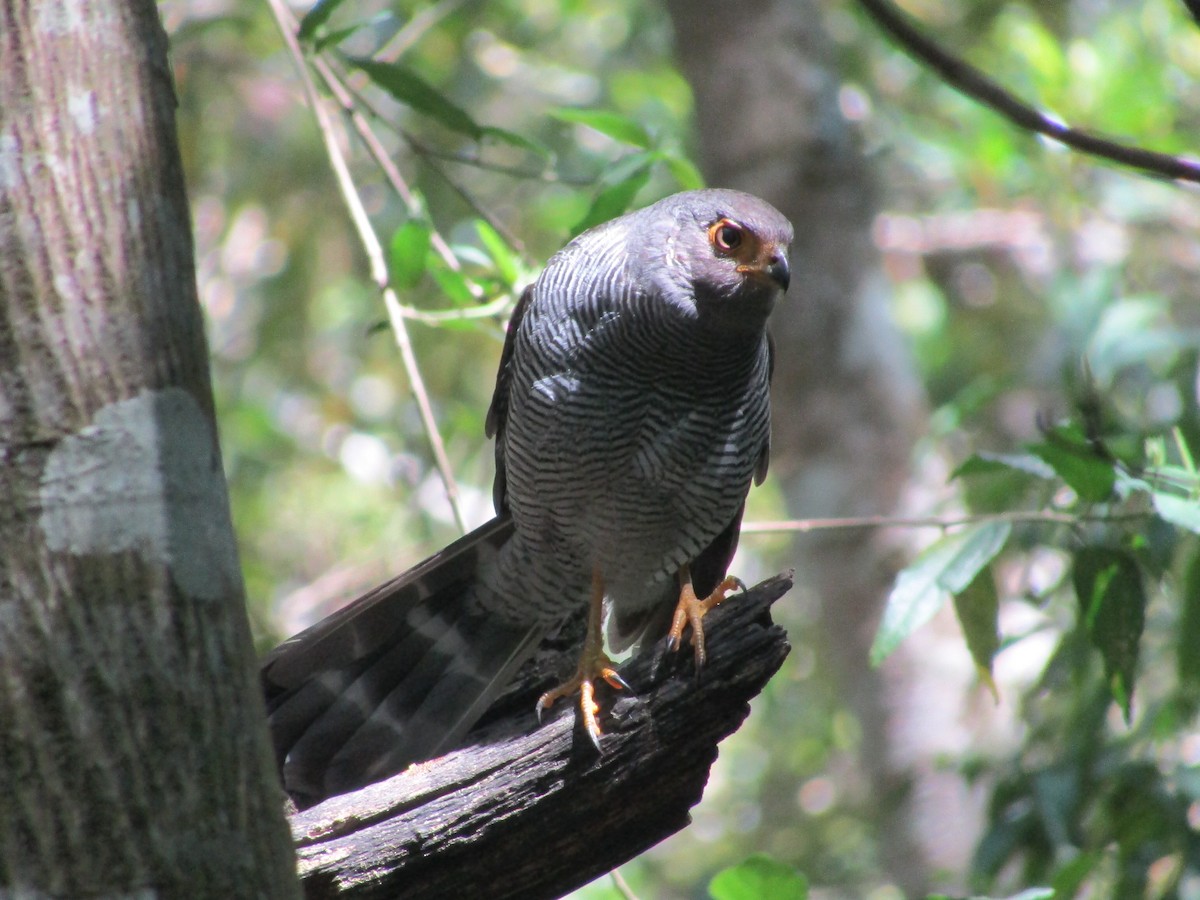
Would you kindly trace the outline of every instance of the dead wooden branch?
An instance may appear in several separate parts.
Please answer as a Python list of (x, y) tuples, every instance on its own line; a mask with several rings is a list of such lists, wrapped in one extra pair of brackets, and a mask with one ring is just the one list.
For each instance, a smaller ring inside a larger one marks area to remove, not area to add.
[(769, 606), (792, 586), (790, 573), (771, 579), (724, 603), (708, 617), (708, 662), (697, 678), (690, 652), (663, 655), (661, 645), (620, 667), (636, 695), (603, 692), (603, 754), (598, 754), (578, 725), (575, 707), (561, 702), (545, 724), (537, 726), (531, 696), (520, 713), (491, 723), (469, 746), (357, 792), (331, 799), (291, 818), (307, 897), (400, 898), (556, 898), (620, 865), (689, 823), (689, 809), (699, 801), (720, 741), (737, 729), (749, 711), (748, 704), (778, 668), (790, 649), (784, 631), (771, 622)]

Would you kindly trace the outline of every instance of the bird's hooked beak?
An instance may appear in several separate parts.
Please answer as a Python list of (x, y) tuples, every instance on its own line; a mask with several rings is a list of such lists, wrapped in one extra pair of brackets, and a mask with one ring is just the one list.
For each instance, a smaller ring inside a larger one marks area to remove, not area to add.
[(782, 292), (786, 292), (790, 283), (790, 268), (787, 257), (786, 248), (769, 245), (765, 247), (753, 263), (737, 267), (740, 272), (762, 278), (766, 278), (773, 282)]
[(779, 286), (782, 292), (786, 292), (790, 283), (790, 267), (785, 249), (775, 248), (769, 257), (764, 273)]

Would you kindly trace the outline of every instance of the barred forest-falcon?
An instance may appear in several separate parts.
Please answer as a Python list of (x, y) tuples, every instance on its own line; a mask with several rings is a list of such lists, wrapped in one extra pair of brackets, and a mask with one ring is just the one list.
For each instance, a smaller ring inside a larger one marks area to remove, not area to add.
[(285, 789), (301, 807), (374, 782), (451, 748), (482, 715), (547, 633), (570, 618), (587, 616), (588, 630), (576, 675), (541, 698), (539, 709), (578, 691), (586, 731), (600, 744), (593, 680), (621, 685), (603, 648), (602, 607), (607, 602), (607, 642), (614, 652), (669, 631), (673, 647), (690, 624), (698, 665), (704, 661), (702, 614), (734, 587), (726, 572), (736, 547), (747, 490), (765, 476), (769, 449), (769, 387), (773, 349), (765, 328), (769, 313), (788, 285), (791, 225), (774, 207), (753, 196), (727, 189), (683, 192), (582, 233), (557, 253), (519, 300), (508, 329), (486, 430), (496, 438), (495, 518), (421, 564), (280, 645), (261, 664), (270, 728)]

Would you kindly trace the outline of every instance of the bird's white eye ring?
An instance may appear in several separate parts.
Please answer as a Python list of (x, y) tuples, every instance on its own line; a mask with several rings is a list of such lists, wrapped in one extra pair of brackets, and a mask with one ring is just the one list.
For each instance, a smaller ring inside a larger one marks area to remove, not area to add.
[(744, 236), (744, 230), (742, 226), (726, 218), (722, 218), (709, 227), (709, 241), (719, 254), (728, 255), (736, 252), (743, 242)]

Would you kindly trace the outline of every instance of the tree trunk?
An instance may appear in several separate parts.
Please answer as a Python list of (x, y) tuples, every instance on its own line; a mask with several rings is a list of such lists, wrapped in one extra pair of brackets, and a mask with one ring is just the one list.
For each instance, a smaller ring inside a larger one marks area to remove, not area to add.
[(165, 39), (153, 1), (0, 0), (0, 459), (0, 797), (0, 894), (123, 895), (144, 891), (187, 897), (293, 896), (297, 893), (292, 853), (268, 747), (215, 428), (202, 321), (195, 289), (189, 217), (174, 129), (174, 97)]

